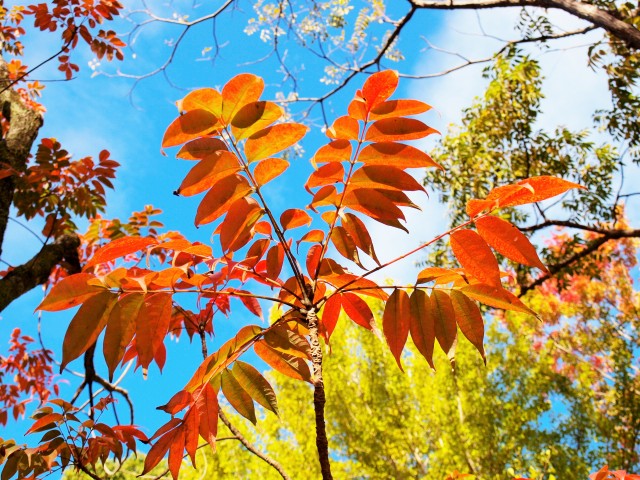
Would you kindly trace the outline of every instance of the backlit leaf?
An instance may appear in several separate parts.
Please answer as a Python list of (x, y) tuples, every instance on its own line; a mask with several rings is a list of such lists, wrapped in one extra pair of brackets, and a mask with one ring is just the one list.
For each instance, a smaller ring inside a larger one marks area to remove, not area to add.
[(455, 312), (449, 295), (445, 292), (436, 288), (430, 297), (432, 310), (434, 318), (434, 329), (436, 338), (443, 350), (447, 355), (450, 361), (453, 361), (457, 339), (457, 329)]
[(310, 189), (326, 185), (332, 185), (338, 183), (342, 183), (344, 180), (344, 166), (340, 163), (329, 163), (320, 167), (311, 174), (305, 185), (306, 190), (310, 192), (312, 191)]
[(273, 280), (277, 280), (281, 272), (283, 266), (285, 253), (283, 248), (281, 244), (278, 244), (271, 247), (268, 252), (266, 261), (267, 263), (267, 278)]
[(525, 313), (538, 317), (536, 313), (527, 307), (514, 295), (502, 288), (497, 288), (490, 285), (478, 284), (469, 285), (460, 289), (465, 295), (482, 303), (497, 308)]
[(439, 133), (434, 129), (425, 124), (420, 120), (408, 118), (388, 118), (375, 121), (367, 130), (365, 137), (365, 141), (381, 142), (420, 139), (434, 133)]
[(311, 383), (311, 374), (307, 363), (301, 358), (285, 354), (270, 347), (263, 341), (257, 341), (254, 345), (254, 350), (259, 357), (273, 368), (283, 374), (292, 378), (305, 381)]
[[(176, 437), (182, 429), (179, 426), (171, 430), (159, 438), (149, 451), (145, 459), (143, 471), (141, 475), (145, 474), (151, 470), (165, 457)], [(176, 418), (171, 420), (177, 420)]]
[(428, 362), (432, 369), (436, 369), (433, 362), (433, 355), (435, 339), (435, 319), (431, 305), (431, 301), (427, 293), (422, 290), (417, 289), (412, 292), (409, 300), (410, 306), (410, 323), (409, 328), (413, 342), (418, 350)]
[(352, 148), (351, 142), (347, 140), (335, 140), (323, 146), (318, 150), (313, 158), (313, 162), (317, 164), (339, 162), (347, 161), (351, 160)]
[(109, 318), (110, 313), (117, 300), (117, 295), (108, 291), (104, 291), (87, 299), (82, 305), (71, 321), (65, 335), (63, 345), (63, 356), (61, 366), (61, 372), (67, 364), (81, 355), (94, 343), (105, 326)]
[(103, 354), (109, 370), (109, 378), (112, 379), (113, 375), (136, 331), (136, 325), (137, 319), (140, 309), (144, 302), (145, 294), (131, 293), (122, 296), (112, 309), (107, 323), (105, 335), (103, 343)]
[(412, 146), (393, 142), (380, 142), (370, 144), (364, 147), (359, 154), (357, 160), (368, 165), (392, 165), (398, 168), (425, 168), (434, 167), (442, 169), (444, 168), (432, 160), (431, 157), (422, 151)]
[(255, 180), (258, 185), (264, 185), (286, 171), (289, 166), (289, 162), (279, 158), (268, 158), (258, 163), (255, 168), (253, 175)]
[(236, 140), (240, 140), (248, 137), (260, 130), (269, 126), (283, 116), (283, 109), (275, 103), (266, 101), (257, 101), (245, 105), (237, 112), (231, 121), (231, 131)]
[(330, 128), (327, 129), (326, 134), (329, 138), (336, 140), (358, 140), (359, 136), (359, 122), (350, 116), (343, 116), (336, 119)]
[(474, 345), (479, 352), (486, 364), (485, 350), (483, 345), (484, 335), (484, 324), (482, 315), (476, 303), (468, 298), (466, 295), (456, 290), (452, 290), (450, 295), (457, 323), (464, 336)]
[(311, 224), (312, 218), (304, 210), (298, 209), (288, 209), (281, 214), (280, 221), (284, 231), (295, 228)]
[(200, 109), (208, 111), (220, 119), (222, 112), (222, 95), (216, 90), (212, 88), (202, 88), (193, 91), (186, 95), (181, 102), (181, 109), (187, 111)]
[(213, 389), (209, 383), (205, 383), (202, 388), (195, 397), (199, 415), (199, 434), (207, 442), (215, 452), (215, 442), (217, 435), (218, 418), (219, 410), (219, 405), (217, 397), (217, 392)]
[(172, 307), (172, 296), (168, 293), (160, 292), (146, 296), (144, 303), (141, 308), (136, 323), (136, 346), (140, 365), (144, 368), (148, 368), (156, 353), (160, 346), (163, 342), (168, 330), (171, 319)]
[(205, 137), (193, 140), (183, 145), (176, 155), (176, 157), (188, 160), (196, 160), (201, 159), (218, 151), (223, 150), (228, 150), (224, 142), (217, 138)]
[(370, 110), (386, 100), (394, 93), (398, 85), (399, 79), (397, 71), (393, 70), (386, 70), (372, 74), (365, 82), (362, 89), (362, 95), (366, 102), (367, 107)]
[(332, 295), (326, 302), (321, 313), (321, 322), (323, 326), (327, 342), (332, 334), (339, 318), (340, 312), (342, 308), (341, 301), (341, 295)]
[(348, 192), (344, 199), (344, 205), (362, 213), (382, 223), (404, 230), (408, 232), (406, 228), (398, 221), (406, 218), (400, 209), (384, 195), (375, 189), (355, 189)]
[(482, 282), (497, 288), (501, 288), (500, 274), (499, 267), (495, 256), (485, 241), (476, 232), (466, 229), (454, 231), (450, 236), (451, 246), (454, 254), (456, 258), (468, 273)]
[(364, 223), (355, 215), (351, 213), (345, 213), (342, 217), (342, 225), (351, 237), (358, 248), (368, 255), (380, 266), (380, 263), (375, 252), (371, 237)]
[(390, 349), (401, 371), (404, 371), (401, 364), (401, 356), (409, 334), (411, 312), (410, 309), (409, 297), (405, 291), (401, 289), (395, 289), (387, 301), (384, 309), (383, 320), (383, 331)]
[(344, 227), (339, 226), (335, 226), (332, 232), (331, 240), (337, 251), (344, 257), (354, 262), (363, 268), (364, 268), (361, 264), (354, 239), (349, 234)]
[(195, 220), (195, 225), (198, 226), (209, 223), (214, 221), (226, 212), (230, 205), (238, 199), (247, 195), (252, 189), (245, 178), (238, 174), (227, 177), (216, 183), (205, 196), (198, 207)]
[(264, 407), (270, 410), (277, 415), (278, 413), (276, 396), (274, 391), (269, 383), (253, 366), (241, 361), (236, 361), (232, 369), (233, 375), (244, 390), (257, 402)]
[(417, 100), (407, 99), (400, 99), (396, 100), (391, 100), (383, 102), (372, 108), (369, 114), (369, 120), (377, 120), (385, 118), (409, 116), (423, 113), (431, 109), (431, 107), (425, 103)]
[(186, 196), (194, 195), (209, 189), (217, 182), (241, 170), (241, 166), (239, 160), (236, 155), (225, 150), (221, 150), (206, 157), (197, 163), (189, 172), (181, 184), (176, 193)]
[(223, 393), (233, 408), (239, 413), (250, 421), (255, 425), (256, 423), (255, 409), (252, 397), (244, 389), (229, 370), (225, 368), (221, 375), (221, 387)]
[(243, 73), (234, 77), (226, 83), (222, 90), (222, 97), (223, 101), (222, 112), (222, 120), (228, 124), (234, 116), (241, 108), (250, 103), (258, 101), (264, 89), (264, 82), (262, 78), (252, 74)]
[(256, 200), (250, 197), (246, 197), (237, 199), (229, 208), (229, 210), (224, 220), (220, 226), (220, 243), (224, 252), (238, 250), (248, 243), (252, 237), (252, 228), (263, 215), (263, 210), (258, 204)]
[(180, 116), (173, 121), (166, 130), (162, 142), (162, 147), (165, 148), (179, 145), (214, 132), (220, 125), (216, 116), (209, 112), (204, 110), (192, 110)]
[(334, 185), (325, 185), (316, 192), (311, 203), (312, 208), (323, 206), (335, 205), (339, 200), (338, 196), (337, 191)]
[(299, 123), (282, 123), (261, 130), (255, 133), (246, 140), (245, 147), (245, 155), (248, 161), (252, 162), (268, 158), (275, 154), (292, 146), (304, 137), (309, 128)]
[(191, 404), (194, 400), (193, 395), (189, 392), (181, 390), (172, 397), (167, 404), (157, 407), (157, 410), (161, 410), (173, 416)]
[(89, 280), (95, 279), (94, 274), (78, 273), (64, 278), (54, 285), (51, 290), (36, 309), (46, 311), (58, 311), (70, 308), (80, 304), (90, 297), (106, 290), (102, 287), (88, 284)]
[(547, 273), (548, 270), (539, 258), (534, 247), (526, 236), (510, 223), (496, 216), (487, 216), (477, 219), (475, 223), (478, 232), (485, 241), (498, 252), (504, 256), (518, 263), (539, 268)]
[(367, 329), (371, 330), (374, 328), (375, 322), (373, 314), (367, 303), (357, 295), (352, 293), (347, 292), (347, 293), (342, 294), (341, 299), (342, 308), (350, 319), (355, 323)]
[(349, 181), (351, 188), (364, 188), (387, 189), (405, 191), (422, 191), (426, 193), (424, 187), (411, 176), (402, 170), (392, 166), (387, 166), (378, 165), (374, 166), (364, 166), (355, 171)]
[(95, 265), (112, 261), (118, 258), (137, 252), (157, 243), (156, 241), (150, 237), (129, 236), (119, 238), (108, 243), (96, 251), (93, 256), (85, 265), (83, 270), (86, 270)]

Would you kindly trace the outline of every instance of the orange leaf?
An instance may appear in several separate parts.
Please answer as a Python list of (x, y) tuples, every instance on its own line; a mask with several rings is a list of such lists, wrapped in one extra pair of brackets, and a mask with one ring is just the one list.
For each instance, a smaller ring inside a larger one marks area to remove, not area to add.
[(512, 224), (496, 216), (488, 216), (477, 219), (475, 223), (479, 234), (486, 242), (498, 252), (504, 256), (518, 263), (539, 268), (547, 273), (549, 271), (540, 260), (534, 247), (526, 236), (522, 233)]
[(536, 313), (527, 307), (515, 296), (502, 288), (497, 288), (490, 285), (478, 284), (466, 286), (460, 289), (467, 296), (487, 305), (497, 308), (525, 313), (538, 317)]
[(375, 324), (373, 313), (367, 303), (357, 295), (348, 292), (341, 295), (341, 301), (342, 307), (349, 318), (357, 324), (367, 329), (372, 330)]
[(357, 250), (356, 245), (354, 240), (344, 227), (339, 226), (335, 226), (332, 232), (331, 240), (337, 251), (344, 257), (354, 262), (362, 268), (364, 269), (360, 261)]
[(190, 171), (185, 178), (176, 192), (176, 194), (187, 196), (191, 196), (202, 192), (209, 189), (217, 182), (241, 170), (241, 166), (239, 160), (235, 154), (224, 150), (221, 150), (206, 157), (197, 163)]
[(250, 103), (258, 101), (264, 89), (264, 80), (256, 75), (244, 73), (236, 76), (229, 80), (222, 90), (222, 97), (223, 101), (222, 112), (222, 119), (227, 125), (234, 116), (241, 108)]
[(203, 385), (202, 389), (196, 397), (197, 399), (196, 404), (198, 408), (199, 418), (199, 435), (210, 444), (211, 448), (215, 451), (215, 442), (217, 435), (217, 431), (219, 408), (219, 404), (217, 398), (217, 393), (208, 382)]
[(321, 243), (324, 239), (324, 231), (320, 230), (315, 229), (317, 230), (312, 230), (308, 232), (300, 238), (301, 239), (297, 241), (298, 244), (302, 242), (311, 242), (315, 243), (316, 242)]
[(143, 368), (148, 368), (156, 352), (161, 346), (168, 331), (171, 318), (172, 308), (172, 295), (168, 293), (160, 292), (146, 296), (144, 303), (141, 308), (136, 323), (136, 345), (139, 361)]
[(145, 295), (137, 293), (130, 293), (122, 296), (112, 309), (109, 318), (103, 343), (103, 354), (109, 370), (109, 378), (111, 382), (113, 375), (117, 366), (122, 359), (126, 349), (130, 343), (136, 330), (136, 322), (141, 307), (144, 301)]
[(85, 271), (92, 266), (112, 261), (116, 259), (139, 251), (157, 243), (155, 240), (149, 237), (141, 237), (127, 236), (112, 241), (97, 250), (89, 261), (85, 265), (83, 269)]
[(315, 277), (316, 271), (317, 271), (322, 251), (322, 245), (314, 245), (310, 247), (310, 248), (307, 254), (306, 263), (307, 271), (310, 276)]
[(355, 171), (349, 181), (349, 185), (353, 188), (371, 188), (383, 190), (389, 189), (403, 191), (421, 191), (427, 193), (423, 186), (410, 175), (398, 168), (391, 166), (375, 165), (377, 166), (364, 166)]
[(259, 357), (273, 368), (283, 374), (292, 378), (305, 381), (311, 383), (311, 374), (307, 363), (301, 358), (286, 354), (278, 351), (268, 346), (263, 340), (255, 342), (254, 347), (255, 352)]
[(311, 193), (311, 188), (327, 185), (331, 185), (344, 182), (344, 166), (340, 163), (329, 163), (320, 167), (311, 174), (305, 185), (305, 189)]
[(431, 109), (431, 106), (418, 100), (406, 99), (400, 99), (398, 100), (385, 101), (372, 108), (369, 115), (369, 120), (377, 120), (386, 118), (407, 116), (421, 114)]
[(364, 223), (355, 215), (351, 213), (345, 213), (342, 217), (342, 226), (351, 237), (357, 247), (368, 255), (380, 266), (380, 263), (375, 252), (371, 237)]
[(497, 288), (501, 288), (500, 274), (499, 267), (495, 256), (485, 241), (476, 232), (466, 229), (454, 231), (450, 236), (451, 246), (454, 254), (457, 259), (465, 270), (468, 273), (482, 282)]
[[(158, 439), (149, 451), (145, 459), (143, 471), (141, 475), (145, 474), (154, 468), (164, 457), (174, 441), (177, 433), (182, 429), (179, 426), (171, 430)], [(169, 423), (176, 423), (173, 421), (179, 419), (172, 419)]]
[(280, 218), (280, 222), (282, 226), (284, 231), (295, 228), (311, 224), (312, 218), (305, 211), (298, 209), (288, 209), (281, 214)]
[(173, 480), (177, 480), (182, 461), (183, 454), (185, 443), (185, 429), (183, 424), (171, 432), (172, 438), (171, 444), (169, 449), (168, 462), (168, 466)]
[(445, 284), (464, 279), (461, 275), (453, 270), (439, 267), (427, 267), (420, 272), (417, 277), (416, 284), (427, 283), (437, 279), (436, 284)]
[(278, 158), (269, 158), (262, 161), (257, 164), (253, 173), (256, 183), (261, 186), (272, 180), (286, 171), (289, 166), (289, 162)]
[(194, 469), (196, 466), (195, 454), (198, 447), (199, 431), (199, 425), (200, 421), (198, 409), (191, 407), (185, 415), (183, 421), (185, 429), (185, 448), (191, 460)]
[(172, 397), (167, 404), (158, 407), (155, 409), (164, 411), (172, 416), (179, 412), (192, 403), (194, 399), (192, 393), (182, 390), (181, 390)]
[(275, 103), (266, 101), (257, 101), (245, 105), (237, 112), (231, 121), (231, 131), (236, 140), (240, 140), (248, 137), (260, 130), (269, 126), (283, 116), (283, 109)]
[(376, 121), (367, 130), (365, 138), (366, 141), (383, 142), (403, 140), (421, 139), (433, 133), (438, 133), (438, 131), (430, 127), (419, 120), (415, 119), (400, 117), (402, 118), (388, 118)]
[(340, 312), (342, 307), (341, 302), (341, 295), (333, 295), (326, 301), (321, 314), (321, 322), (324, 328), (325, 336), (326, 340), (328, 341), (332, 334), (339, 319)]
[(486, 358), (483, 345), (484, 333), (484, 324), (482, 315), (476, 303), (458, 290), (451, 290), (450, 295), (457, 323), (464, 336), (474, 345), (481, 355), (486, 365)]
[(87, 299), (82, 305), (71, 321), (65, 335), (63, 343), (63, 358), (61, 364), (61, 372), (67, 364), (81, 355), (94, 343), (105, 326), (107, 322), (112, 308), (117, 301), (117, 295), (108, 291), (104, 291)]
[(193, 140), (183, 145), (176, 155), (176, 157), (188, 160), (198, 160), (203, 158), (218, 151), (227, 150), (226, 146), (222, 140), (215, 138), (206, 137)]
[(348, 161), (351, 159), (352, 149), (351, 143), (347, 140), (335, 140), (323, 146), (318, 150), (313, 158), (313, 162), (316, 164)]
[(554, 197), (574, 188), (585, 188), (579, 185), (561, 178), (546, 176), (540, 176), (522, 180), (512, 185), (507, 185), (493, 189), (484, 200), (470, 200), (467, 204), (466, 210), (469, 216), (472, 218), (484, 210), (489, 210), (539, 202)]
[(412, 146), (393, 142), (381, 142), (370, 144), (364, 147), (359, 154), (357, 160), (368, 165), (392, 165), (398, 168), (425, 168), (434, 167), (442, 169), (444, 168), (432, 160), (431, 157), (422, 151)]
[(322, 206), (335, 205), (339, 200), (336, 188), (332, 185), (325, 185), (316, 192), (311, 203), (312, 210), (316, 207)]
[(409, 297), (405, 291), (400, 289), (395, 289), (388, 299), (384, 309), (383, 320), (383, 331), (390, 349), (401, 371), (404, 371), (401, 364), (401, 356), (409, 334), (411, 310), (410, 309)]
[(245, 391), (257, 402), (264, 407), (270, 410), (277, 415), (278, 413), (276, 395), (268, 381), (252, 366), (242, 361), (236, 361), (232, 369), (233, 375)]
[(201, 88), (193, 91), (186, 95), (181, 102), (181, 109), (187, 111), (200, 109), (205, 110), (220, 118), (222, 113), (222, 95), (217, 90), (210, 88)]
[(308, 127), (297, 123), (282, 123), (261, 130), (255, 133), (246, 140), (245, 147), (245, 156), (250, 163), (270, 157), (274, 154), (292, 146), (304, 137), (308, 130)]
[(35, 310), (54, 311), (58, 311), (70, 308), (82, 303), (90, 297), (106, 290), (102, 287), (88, 284), (89, 280), (95, 279), (94, 274), (78, 273), (64, 278), (53, 286), (51, 290)]
[(206, 110), (191, 110), (180, 116), (172, 122), (166, 130), (162, 142), (162, 147), (165, 148), (175, 146), (197, 138), (202, 137), (215, 131), (221, 126), (216, 116)]
[(61, 422), (64, 418), (62, 414), (58, 413), (50, 413), (38, 418), (34, 423), (27, 431), (25, 434), (29, 434), (38, 431), (43, 428), (53, 424), (57, 424), (57, 422)]
[(224, 252), (239, 250), (250, 241), (253, 235), (252, 228), (263, 215), (263, 211), (255, 199), (249, 197), (245, 197), (237, 200), (231, 205), (227, 214), (224, 220), (220, 226), (220, 240), (221, 246)]
[(266, 260), (267, 264), (267, 278), (273, 280), (277, 280), (281, 272), (284, 260), (285, 253), (283, 248), (281, 244), (278, 244), (271, 247), (268, 252)]
[(255, 409), (252, 397), (249, 395), (235, 378), (232, 372), (227, 369), (222, 371), (221, 378), (221, 387), (223, 393), (233, 408), (244, 417), (250, 421), (255, 425), (257, 421), (255, 414)]
[(357, 96), (350, 103), (348, 107), (348, 112), (349, 116), (357, 120), (365, 121), (367, 117), (367, 109), (365, 100)]
[(214, 221), (226, 212), (232, 203), (248, 194), (252, 189), (245, 178), (238, 174), (226, 177), (212, 186), (210, 190), (205, 196), (198, 207), (195, 220), (196, 227)]
[(362, 89), (362, 95), (366, 102), (369, 111), (370, 110), (386, 100), (393, 94), (397, 87), (399, 82), (399, 77), (397, 71), (393, 70), (385, 70), (371, 75), (365, 82)]
[(433, 355), (435, 339), (435, 319), (431, 305), (431, 301), (427, 293), (422, 290), (417, 289), (412, 292), (409, 300), (410, 306), (410, 319), (409, 328), (413, 342), (418, 350), (424, 357), (433, 370), (435, 368), (433, 361)]
[(452, 362), (454, 357), (455, 349), (457, 341), (457, 330), (455, 314), (451, 300), (448, 294), (441, 290), (435, 289), (430, 297), (435, 326), (434, 331), (439, 344)]
[(311, 359), (311, 351), (308, 341), (302, 336), (289, 329), (285, 324), (284, 326), (275, 326), (268, 330), (263, 337), (265, 342), (272, 348), (280, 352), (300, 358)]
[(358, 140), (359, 136), (359, 122), (350, 116), (343, 116), (336, 119), (331, 127), (327, 129), (326, 134), (329, 138), (336, 140)]
[(379, 222), (385, 224), (401, 229), (408, 232), (408, 231), (399, 221), (399, 219), (405, 220), (405, 216), (402, 212), (396, 205), (380, 192), (374, 189), (355, 189), (348, 192), (344, 199), (344, 205), (349, 207), (354, 210), (361, 212)]

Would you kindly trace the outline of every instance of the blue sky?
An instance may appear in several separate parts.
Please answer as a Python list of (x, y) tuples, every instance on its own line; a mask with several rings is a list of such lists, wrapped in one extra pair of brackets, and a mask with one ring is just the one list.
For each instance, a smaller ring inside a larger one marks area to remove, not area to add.
[[(160, 143), (164, 130), (177, 114), (174, 102), (196, 87), (219, 87), (238, 72), (251, 72), (265, 77), (267, 88), (264, 98), (273, 98), (278, 91), (289, 92), (290, 85), (281, 86), (282, 75), (275, 57), (256, 64), (246, 64), (269, 53), (270, 45), (242, 32), (251, 11), (251, 2), (242, 2), (243, 11), (236, 11), (217, 24), (217, 37), (224, 46), (214, 64), (203, 57), (202, 50), (213, 45), (210, 24), (200, 25), (189, 32), (168, 72), (170, 80), (182, 89), (173, 88), (161, 74), (140, 82), (133, 91), (131, 79), (94, 75), (88, 65), (93, 57), (82, 47), (73, 55), (83, 70), (72, 82), (48, 82), (43, 102), (48, 109), (41, 135), (56, 137), (76, 158), (96, 154), (105, 147), (120, 164), (115, 191), (109, 193), (109, 207), (105, 216), (125, 218), (150, 203), (164, 211), (161, 219), (168, 229), (182, 231), (191, 241), (211, 242), (212, 227), (193, 228), (194, 211), (201, 197), (185, 198), (171, 195), (192, 164), (160, 153)], [(540, 55), (546, 76), (543, 127), (564, 124), (576, 129), (588, 127), (593, 109), (608, 106), (605, 80), (585, 67), (584, 47)], [(387, 66), (414, 73), (436, 72), (458, 62), (455, 58), (433, 51), (423, 51), (427, 44), (418, 38), (424, 36), (439, 47), (476, 58), (488, 55), (496, 45), (495, 41), (478, 37), (481, 28), (475, 13), (432, 14), (421, 13), (403, 34), (406, 41), (399, 44), (407, 58), (399, 66), (387, 61)], [(168, 419), (166, 414), (156, 412), (155, 407), (166, 402), (184, 383), (200, 361), (200, 348), (183, 337), (177, 345), (167, 340), (168, 360), (163, 376), (153, 366), (148, 380), (142, 381), (139, 370), (122, 384), (130, 391), (137, 406), (136, 423), (145, 426), (149, 434)], [(435, 107), (425, 118), (426, 122), (444, 132), (449, 122), (455, 122), (474, 96), (480, 94), (485, 83), (480, 77), (481, 67), (471, 67), (451, 76), (421, 82), (402, 81), (396, 97), (420, 98)], [(372, 236), (380, 238), (375, 247), (381, 257), (390, 258), (445, 229), (446, 209), (433, 197), (417, 199), (424, 212), (409, 212), (408, 221), (414, 227), (410, 236), (372, 224)], [(97, 67), (105, 72), (144, 73), (163, 63), (171, 48), (165, 43), (176, 38), (180, 31), (161, 25), (150, 25), (136, 37), (135, 56), (128, 49), (124, 63)], [(270, 184), (269, 199), (276, 211), (307, 204), (310, 199), (301, 186), (312, 167), (307, 160), (326, 139), (317, 128), (304, 139), (305, 158), (296, 160), (286, 177)], [(319, 81), (322, 65), (306, 51), (287, 39), (287, 65), (297, 70), (301, 96), (321, 95), (328, 88)], [(37, 289), (15, 301), (3, 314), (0, 323), (0, 338), (6, 338), (15, 326), (33, 335), (38, 320), (32, 309), (42, 299), (42, 289)], [(6, 260), (15, 265), (31, 257), (38, 249), (38, 241), (13, 222), (5, 240)], [(59, 354), (70, 312), (42, 315), (43, 336), (47, 347)], [(50, 35), (28, 33), (25, 62), (33, 65), (56, 49)], [(517, 12), (483, 12), (480, 16), (483, 27), (509, 38)], [(239, 308), (229, 319), (216, 319), (216, 338), (209, 344), (210, 352), (248, 320), (254, 322)], [(326, 112), (331, 119), (345, 113), (345, 102), (363, 82), (362, 78), (351, 82), (342, 95), (336, 96)], [(400, 282), (408, 281), (416, 270), (411, 259), (377, 278), (392, 277)], [(160, 5), (156, 13), (169, 17), (175, 12), (186, 12), (193, 3), (184, 1)], [(20, 439), (27, 427), (25, 423), (10, 424), (1, 436)], [(35, 73), (38, 79), (59, 79), (55, 61)], [(67, 398), (79, 383), (72, 377), (70, 386), (63, 386), (62, 396)], [(429, 151), (436, 144), (433, 136), (420, 146)], [(569, 27), (577, 22), (561, 14), (557, 18)], [(322, 121), (318, 108), (311, 115), (318, 127)], [(202, 5), (191, 18), (207, 13)], [(101, 356), (96, 357), (98, 369), (104, 372)], [(69, 366), (81, 371), (80, 359)], [(41, 227), (35, 221), (31, 226), (37, 232)], [(397, 8), (405, 3), (388, 1)], [(137, 8), (135, 2), (126, 2), (131, 9)], [(574, 46), (587, 40), (572, 40)], [(119, 23), (121, 31), (129, 26)]]

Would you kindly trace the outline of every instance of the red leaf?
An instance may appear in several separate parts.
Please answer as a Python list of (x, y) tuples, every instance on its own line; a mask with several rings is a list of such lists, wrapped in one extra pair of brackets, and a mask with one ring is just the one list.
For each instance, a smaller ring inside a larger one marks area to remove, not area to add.
[(422, 290), (417, 289), (412, 292), (409, 300), (410, 306), (410, 321), (409, 328), (413, 342), (418, 350), (428, 362), (432, 369), (436, 369), (433, 362), (433, 356), (435, 337), (435, 319), (431, 305), (431, 301), (427, 293)]
[(242, 291), (238, 290), (237, 293), (246, 293), (247, 295), (238, 296), (245, 307), (252, 313), (258, 317), (262, 319), (262, 312), (261, 307), (257, 299), (252, 296), (248, 296), (249, 292)]
[(262, 161), (257, 164), (253, 173), (256, 183), (261, 186), (272, 180), (286, 171), (289, 166), (289, 162), (278, 158), (269, 158)]
[(162, 147), (165, 148), (179, 145), (211, 133), (221, 126), (216, 116), (207, 111), (198, 109), (190, 111), (180, 116), (171, 123), (165, 132), (162, 142)]
[[(141, 475), (145, 474), (154, 468), (164, 457), (174, 441), (177, 434), (182, 430), (180, 427), (176, 427), (158, 439), (158, 440), (149, 451), (145, 459), (143, 471)], [(184, 442), (180, 447), (184, 448)], [(172, 419), (172, 422), (178, 419)]]
[(211, 448), (215, 451), (215, 441), (217, 436), (217, 432), (219, 408), (217, 397), (217, 393), (208, 382), (203, 385), (201, 391), (196, 396), (197, 400), (196, 404), (199, 412), (199, 435), (210, 444)]
[(476, 232), (466, 229), (454, 231), (450, 236), (451, 246), (454, 254), (466, 272), (483, 283), (485, 283), (497, 288), (501, 288), (500, 273), (498, 263), (493, 253), (485, 241)]
[(362, 268), (364, 269), (360, 261), (354, 239), (349, 234), (344, 227), (339, 226), (335, 226), (332, 232), (331, 240), (337, 251), (344, 257), (354, 262)]
[(94, 274), (78, 273), (64, 278), (53, 286), (51, 290), (35, 310), (54, 311), (58, 311), (70, 308), (82, 303), (92, 296), (98, 293), (105, 291), (104, 287), (88, 284), (89, 280), (95, 279)]
[(298, 209), (288, 209), (281, 214), (280, 218), (280, 222), (284, 230), (285, 231), (290, 229), (312, 224), (312, 218), (305, 211)]
[(365, 100), (369, 111), (389, 98), (394, 92), (398, 86), (399, 78), (397, 71), (393, 70), (385, 70), (371, 75), (365, 82), (362, 89), (362, 95)]
[(172, 295), (168, 293), (160, 292), (146, 296), (145, 301), (139, 313), (136, 325), (136, 345), (139, 361), (143, 368), (148, 368), (158, 349), (163, 342), (168, 330), (171, 318), (172, 310)]
[(185, 442), (185, 429), (183, 424), (174, 430), (170, 435), (173, 437), (170, 445), (168, 459), (168, 466), (173, 479), (173, 480), (177, 480), (182, 461)]
[(341, 302), (341, 295), (333, 295), (326, 301), (321, 314), (321, 323), (324, 328), (325, 338), (328, 342), (332, 334), (339, 319), (340, 312), (342, 307)]
[(295, 123), (282, 123), (261, 130), (255, 133), (246, 140), (245, 147), (245, 156), (249, 162), (253, 162), (271, 157), (272, 155), (292, 146), (304, 137), (308, 130), (308, 127)]
[(451, 362), (453, 361), (457, 339), (457, 330), (455, 314), (451, 300), (448, 294), (441, 290), (435, 289), (432, 294), (430, 300), (435, 323), (435, 335), (439, 343), (443, 350), (447, 355)]
[(383, 320), (383, 331), (390, 349), (401, 371), (404, 371), (401, 364), (401, 355), (407, 340), (410, 326), (410, 320), (411, 314), (410, 310), (409, 297), (405, 291), (400, 289), (395, 289), (388, 299), (384, 309)]
[(277, 244), (270, 248), (267, 254), (267, 278), (273, 280), (277, 280), (281, 272), (284, 260), (285, 253), (283, 248), (281, 244)]
[(361, 298), (357, 295), (348, 292), (341, 295), (341, 301), (342, 307), (349, 318), (357, 324), (367, 329), (372, 330), (375, 325), (374, 317), (368, 304)]
[(245, 178), (238, 174), (236, 174), (225, 178), (213, 185), (209, 192), (205, 196), (198, 207), (195, 222), (196, 226), (200, 226), (214, 221), (226, 212), (232, 203), (248, 194), (252, 189)]
[(85, 265), (83, 269), (85, 271), (95, 265), (112, 261), (118, 258), (126, 256), (153, 245), (157, 244), (156, 240), (149, 237), (140, 237), (128, 236), (114, 240), (97, 250), (89, 261)]
[(117, 301), (117, 295), (108, 291), (103, 291), (85, 301), (71, 321), (64, 338), (63, 345), (63, 358), (61, 364), (61, 372), (68, 363), (82, 355), (95, 341), (104, 328), (109, 318), (111, 310)]
[(50, 413), (38, 418), (34, 423), (27, 431), (25, 434), (29, 434), (37, 431), (47, 426), (55, 423), (60, 422), (64, 419), (63, 415), (59, 413)]
[(131, 293), (122, 296), (112, 309), (109, 318), (103, 343), (103, 354), (109, 370), (109, 377), (111, 381), (114, 373), (135, 333), (137, 319), (140, 309), (144, 302), (145, 294)]
[(385, 142), (392, 141), (420, 139), (434, 133), (440, 133), (417, 119), (405, 118), (387, 118), (374, 122), (367, 130), (365, 140), (375, 142)]
[(476, 347), (486, 364), (486, 358), (483, 345), (484, 333), (484, 324), (482, 315), (476, 303), (459, 291), (451, 290), (450, 295), (457, 323), (464, 336)]
[(547, 273), (549, 271), (540, 260), (534, 247), (526, 236), (522, 233), (512, 224), (498, 217), (492, 216), (478, 218), (475, 223), (479, 234), (484, 240), (498, 252), (504, 256), (518, 263), (539, 268)]
[(358, 155), (357, 160), (368, 165), (392, 165), (398, 168), (424, 168), (435, 167), (444, 170), (442, 166), (433, 161), (430, 156), (418, 149), (412, 146), (393, 142), (381, 142), (370, 144), (364, 147)]
[(364, 223), (355, 215), (351, 213), (345, 213), (342, 217), (342, 225), (346, 231), (351, 237), (357, 247), (368, 255), (380, 266), (380, 263), (375, 252), (371, 237)]
[(194, 399), (191, 393), (183, 390), (181, 390), (174, 395), (167, 404), (157, 407), (158, 410), (164, 411), (172, 416), (184, 409), (186, 407), (192, 404)]

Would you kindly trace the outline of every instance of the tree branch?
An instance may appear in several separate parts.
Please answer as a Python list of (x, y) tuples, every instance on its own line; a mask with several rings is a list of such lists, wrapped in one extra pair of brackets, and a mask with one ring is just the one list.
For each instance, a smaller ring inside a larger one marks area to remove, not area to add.
[(446, 10), (469, 9), (476, 10), (503, 7), (528, 7), (553, 8), (562, 10), (605, 30), (612, 35), (624, 42), (631, 48), (640, 50), (640, 31), (630, 24), (618, 18), (611, 12), (590, 4), (574, 0), (462, 0), (458, 1), (452, 0), (448, 1), (434, 0), (408, 0), (414, 8), (437, 10)]
[(78, 255), (78, 249), (80, 245), (80, 238), (75, 235), (62, 235), (52, 244), (47, 244), (30, 260), (24, 264), (12, 270), (0, 280), (0, 311), (7, 307), (11, 302), (35, 287), (46, 282), (53, 268), (58, 264), (64, 261), (64, 265), (69, 273), (77, 273), (81, 270)]

